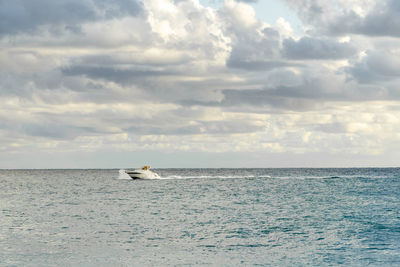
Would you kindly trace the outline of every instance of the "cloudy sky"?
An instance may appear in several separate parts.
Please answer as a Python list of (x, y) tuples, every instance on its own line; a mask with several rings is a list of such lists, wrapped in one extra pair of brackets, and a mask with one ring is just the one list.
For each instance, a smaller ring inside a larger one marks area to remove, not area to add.
[(145, 163), (157, 167), (317, 167), (400, 166), (400, 0), (252, 0), (244, 1), (224, 0), (0, 0), (0, 168), (112, 168), (137, 167)]

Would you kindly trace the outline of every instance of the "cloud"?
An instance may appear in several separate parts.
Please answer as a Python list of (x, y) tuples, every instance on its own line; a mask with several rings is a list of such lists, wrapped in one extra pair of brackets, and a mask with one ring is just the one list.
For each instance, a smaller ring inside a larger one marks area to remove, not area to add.
[(228, 67), (252, 70), (266, 70), (289, 65), (284, 62), (280, 62), (280, 46), (281, 38), (278, 30), (257, 20), (254, 10), (249, 6), (245, 4), (232, 1), (227, 1), (221, 10), (220, 13), (225, 23), (225, 33), (232, 41), (232, 48), (227, 64)]
[(380, 1), (376, 3), (373, 9), (364, 16), (353, 12), (346, 13), (338, 17), (329, 28), (330, 32), (337, 34), (343, 34), (350, 33), (374, 36), (391, 36), (400, 37), (400, 32), (399, 28), (400, 22), (400, 5), (398, 1), (392, 0), (387, 1)]
[(386, 84), (391, 81), (395, 82), (398, 78), (400, 74), (400, 55), (396, 49), (386, 49), (377, 48), (373, 50), (366, 51), (364, 56), (353, 64), (352, 66), (346, 68), (346, 71), (355, 79), (359, 82), (364, 84), (367, 83), (376, 83)]
[(313, 0), (286, 0), (289, 6), (293, 8), (298, 12), (299, 16), (306, 24), (319, 33), (330, 35), (336, 35), (357, 34), (369, 36), (387, 36), (400, 37), (400, 32), (399, 28), (400, 22), (400, 5), (398, 1), (394, 0), (384, 0), (380, 1), (372, 0), (333, 1)]
[(291, 64), (280, 60), (280, 37), (279, 32), (274, 29), (267, 27), (260, 31), (248, 32), (244, 34), (240, 33), (236, 33), (236, 37), (237, 41), (233, 44), (231, 53), (229, 58), (227, 61), (227, 66), (234, 68), (254, 70), (265, 70), (287, 66)]
[(342, 59), (346, 59), (350, 58), (356, 54), (357, 50), (351, 44), (347, 43), (341, 43), (333, 40), (327, 39), (319, 39), (308, 37), (304, 37), (297, 41), (291, 38), (284, 40), (283, 45), (283, 52), (284, 56), (290, 59), (299, 60), (303, 60), (312, 59), (319, 60)]
[(77, 76), (81, 75), (86, 76), (92, 79), (102, 79), (107, 80), (126, 85), (134, 82), (139, 79), (155, 77), (167, 75), (173, 75), (173, 72), (158, 70), (147, 69), (143, 68), (129, 69), (117, 69), (109, 67), (93, 66), (74, 66), (62, 70), (63, 74), (69, 76)]
[[(400, 69), (396, 23), (397, 5), (394, 1), (350, 0), (326, 1), (314, 0), (286, 1), (303, 20), (304, 31), (293, 31), (291, 25), (282, 17), (274, 25), (261, 21), (248, 1), (224, 1), (220, 8), (207, 7), (194, 0), (101, 1), (76, 0), (48, 1), (0, 1), (0, 150), (4, 158), (7, 153), (23, 153), (29, 149), (42, 153), (53, 153), (95, 151), (145, 151), (166, 152), (176, 151), (218, 153), (241, 152), (305, 154), (309, 153), (384, 154), (392, 149), (400, 129), (398, 118), (400, 93), (398, 86)], [(388, 29), (381, 31), (380, 27), (389, 22)]]
[(123, 0), (114, 1), (104, 0), (95, 1), (83, 0), (62, 0), (58, 1), (44, 0), (33, 1), (25, 0), (18, 0), (14, 1), (0, 1), (0, 35), (11, 34), (15, 34), (21, 32), (28, 32), (37, 30), (41, 26), (65, 25), (65, 30), (79, 30), (80, 23), (98, 20), (103, 20), (115, 18), (119, 18), (125, 16), (137, 16), (142, 10), (141, 6), (137, 1)]
[[(271, 106), (275, 108), (287, 110), (291, 110), (302, 111), (307, 110), (314, 109), (314, 102), (309, 99), (301, 97), (295, 97), (292, 93), (302, 93), (300, 88), (279, 88), (271, 90), (261, 90), (263, 89), (255, 90), (246, 90), (242, 91), (234, 90), (227, 90), (223, 92), (225, 97), (222, 103), (223, 105), (232, 106)], [(291, 96), (287, 96), (288, 93)]]

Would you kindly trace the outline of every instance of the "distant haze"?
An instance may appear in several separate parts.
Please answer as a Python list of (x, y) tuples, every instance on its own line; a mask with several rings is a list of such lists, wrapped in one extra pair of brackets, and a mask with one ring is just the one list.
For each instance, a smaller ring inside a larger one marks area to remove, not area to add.
[(0, 168), (121, 168), (148, 164), (154, 167), (334, 167), (399, 166), (400, 143), (400, 0), (276, 0), (272, 1), (164, 0), (24, 0), (0, 1)]

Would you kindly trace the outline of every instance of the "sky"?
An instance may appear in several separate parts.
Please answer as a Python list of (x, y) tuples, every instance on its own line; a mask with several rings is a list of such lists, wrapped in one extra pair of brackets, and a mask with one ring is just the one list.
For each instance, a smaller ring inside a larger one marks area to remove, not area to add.
[(129, 168), (148, 164), (155, 168), (203, 167), (399, 167), (400, 151), (400, 2), (395, 0), (250, 0), (246, 1), (192, 0), (0, 0), (0, 168)]

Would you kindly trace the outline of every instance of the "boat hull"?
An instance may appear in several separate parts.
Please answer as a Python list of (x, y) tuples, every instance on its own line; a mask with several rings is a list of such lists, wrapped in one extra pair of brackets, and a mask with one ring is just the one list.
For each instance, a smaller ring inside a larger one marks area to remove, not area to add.
[(138, 179), (157, 179), (161, 177), (157, 174), (151, 171), (147, 170), (134, 170), (132, 171), (126, 171), (126, 172), (131, 178), (135, 180)]

